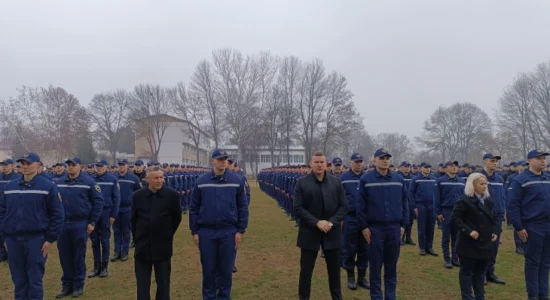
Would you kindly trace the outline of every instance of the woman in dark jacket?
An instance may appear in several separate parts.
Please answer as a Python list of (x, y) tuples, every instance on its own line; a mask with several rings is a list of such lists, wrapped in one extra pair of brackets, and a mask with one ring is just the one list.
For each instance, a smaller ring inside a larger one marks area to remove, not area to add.
[[(459, 256), (460, 264), (459, 281), (463, 300), (485, 300), (484, 278), (489, 261), (493, 254), (493, 247), (492, 242), (496, 240), (497, 234), (501, 232), (500, 224), (497, 224), (493, 208), (494, 202), (489, 198), (489, 194), (487, 188), (487, 180), (485, 176), (476, 172), (468, 177), (465, 188), (465, 194), (456, 204), (451, 216), (451, 221), (459, 228), (459, 234), (456, 246), (456, 250)], [(475, 299), (472, 295), (472, 288), (475, 295)]]

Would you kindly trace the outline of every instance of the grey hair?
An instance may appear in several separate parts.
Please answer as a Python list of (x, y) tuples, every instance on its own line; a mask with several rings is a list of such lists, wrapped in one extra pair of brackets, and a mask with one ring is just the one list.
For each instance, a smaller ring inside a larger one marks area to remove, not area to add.
[(162, 169), (158, 166), (153, 166), (155, 167), (151, 167), (148, 171), (147, 169), (146, 177), (149, 177), (149, 173), (150, 174), (153, 172), (159, 172), (159, 171), (164, 173), (163, 169)]
[[(465, 190), (464, 191), (465, 195), (470, 197), (474, 197), (475, 193), (474, 184), (477, 181), (481, 178), (485, 178), (487, 180), (486, 176), (480, 173), (473, 173), (468, 176), (465, 186)], [(485, 197), (489, 197), (490, 195), (488, 190), (487, 188), (483, 196)]]

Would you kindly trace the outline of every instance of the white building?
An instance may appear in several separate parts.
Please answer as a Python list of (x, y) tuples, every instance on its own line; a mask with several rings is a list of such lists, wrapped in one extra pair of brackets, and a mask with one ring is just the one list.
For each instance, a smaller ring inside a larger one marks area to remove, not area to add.
[[(286, 148), (278, 148), (273, 151), (273, 155), (271, 154), (271, 150), (264, 146), (257, 149), (247, 149), (248, 153), (245, 158), (246, 166), (242, 166), (246, 171), (247, 175), (254, 175), (255, 165), (258, 164), (258, 170), (274, 166), (297, 165), (301, 165), (306, 164), (305, 159), (305, 149), (301, 146), (290, 146), (289, 153), (290, 161), (287, 161), (287, 152)], [(226, 151), (233, 158), (237, 160), (242, 160), (242, 158), (237, 145), (227, 145), (219, 148)]]
[[(157, 160), (161, 163), (174, 163), (190, 165), (199, 165), (204, 166), (208, 165), (209, 159), (209, 153), (211, 150), (213, 142), (209, 135), (193, 124), (191, 124), (184, 120), (167, 115), (157, 115), (149, 118), (154, 118), (153, 122), (161, 122), (166, 128), (163, 135)], [(152, 157), (149, 144), (146, 138), (142, 137), (136, 131), (135, 152), (135, 160), (140, 159), (146, 162), (151, 161)], [(197, 148), (192, 138), (192, 132), (200, 134), (200, 141), (198, 149), (199, 157), (197, 161)]]

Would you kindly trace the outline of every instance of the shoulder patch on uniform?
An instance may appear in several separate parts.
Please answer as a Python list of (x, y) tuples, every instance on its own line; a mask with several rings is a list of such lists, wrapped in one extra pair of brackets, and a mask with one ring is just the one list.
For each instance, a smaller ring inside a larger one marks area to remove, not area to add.
[(97, 192), (101, 192), (101, 190), (100, 186), (96, 184), (95, 187), (94, 187)]

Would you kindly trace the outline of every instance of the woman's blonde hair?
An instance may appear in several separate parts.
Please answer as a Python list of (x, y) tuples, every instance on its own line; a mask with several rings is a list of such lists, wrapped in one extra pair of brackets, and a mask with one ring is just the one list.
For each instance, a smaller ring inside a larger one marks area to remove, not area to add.
[[(485, 180), (487, 180), (486, 176), (480, 173), (473, 173), (468, 176), (465, 186), (465, 190), (464, 191), (466, 196), (473, 197), (475, 193), (474, 184), (477, 181), (481, 178), (485, 178)], [(487, 188), (483, 196), (485, 197), (489, 197), (490, 196), (489, 192)]]

